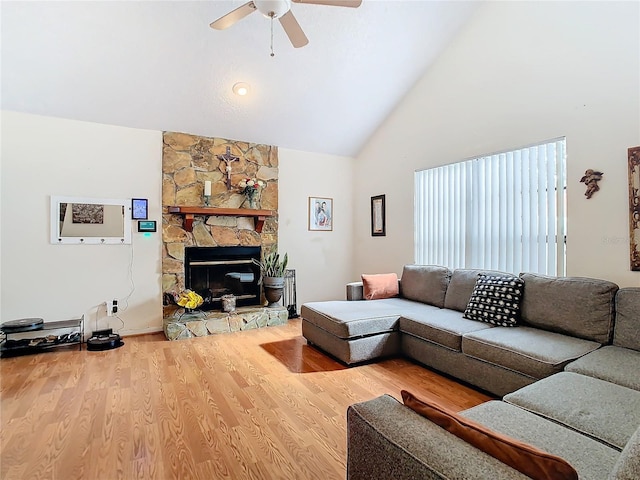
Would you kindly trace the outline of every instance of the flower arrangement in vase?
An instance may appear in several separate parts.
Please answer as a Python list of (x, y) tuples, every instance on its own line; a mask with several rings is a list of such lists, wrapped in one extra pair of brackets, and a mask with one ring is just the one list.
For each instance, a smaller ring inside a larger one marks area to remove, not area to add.
[(238, 186), (240, 190), (240, 193), (244, 194), (249, 202), (249, 208), (254, 209), (258, 208), (257, 205), (257, 198), (261, 189), (267, 185), (264, 181), (253, 178), (245, 178), (239, 182)]

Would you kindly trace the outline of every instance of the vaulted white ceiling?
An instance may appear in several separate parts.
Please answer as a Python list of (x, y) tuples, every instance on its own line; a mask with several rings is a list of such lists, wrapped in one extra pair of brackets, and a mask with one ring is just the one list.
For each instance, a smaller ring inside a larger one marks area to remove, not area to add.
[[(87, 1), (1, 2), (1, 95), (2, 109), (139, 128), (176, 131), (268, 144), (304, 151), (355, 156), (400, 100), (439, 55), (478, 7), (479, 2), (406, 0), (364, 0), (360, 8), (293, 4), (292, 9), (310, 42), (306, 47), (294, 50), (278, 22), (274, 22), (274, 58), (270, 57), (270, 20), (255, 12), (227, 30), (215, 31), (208, 24), (245, 1)], [(237, 81), (251, 84), (251, 93), (239, 98), (230, 90)]]

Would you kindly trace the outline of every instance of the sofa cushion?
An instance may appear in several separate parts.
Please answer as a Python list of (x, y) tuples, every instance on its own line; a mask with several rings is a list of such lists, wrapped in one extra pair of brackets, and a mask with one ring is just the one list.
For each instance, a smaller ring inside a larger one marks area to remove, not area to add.
[[(509, 435), (517, 439), (531, 444), (545, 451), (563, 458), (577, 470), (580, 480), (605, 480), (615, 464), (619, 456), (619, 452), (591, 438), (517, 407), (504, 402), (496, 401), (490, 401), (464, 411), (459, 414), (485, 425), (493, 430)], [(488, 475), (487, 478), (497, 478)]]
[(451, 349), (457, 351), (461, 351), (462, 334), (494, 327), (486, 323), (464, 319), (461, 312), (447, 309), (439, 309), (437, 310), (426, 310), (407, 313), (403, 313), (399, 321), (399, 328), (402, 333), (406, 333)]
[(640, 424), (640, 392), (598, 379), (569, 372), (561, 372), (518, 390), (505, 396), (504, 401), (513, 404), (590, 436), (615, 448), (622, 450)]
[(533, 479), (545, 480), (551, 478), (559, 480), (578, 480), (578, 475), (574, 468), (561, 458), (550, 454), (526, 443), (494, 431), (487, 427), (450, 410), (433, 401), (427, 402), (420, 400), (410, 393), (403, 390), (401, 394), (405, 405), (463, 440)]
[(640, 391), (640, 352), (633, 350), (613, 345), (609, 345), (598, 349), (570, 363), (565, 367), (565, 371), (577, 373), (597, 378)]
[(399, 295), (399, 287), (398, 278), (396, 273), (390, 273), (388, 274), (362, 274), (361, 276), (363, 284), (364, 296), (363, 294), (365, 300), (370, 300), (391, 298)]
[(638, 428), (623, 450), (610, 475), (607, 479), (611, 480), (635, 480), (640, 478), (640, 428)]
[(489, 323), (495, 325), (507, 327), (516, 325), (520, 316), (520, 305), (523, 283), (521, 279), (511, 276), (480, 274), (463, 316), (467, 319)]
[(524, 280), (525, 285), (521, 307), (522, 320), (529, 325), (548, 330), (563, 333), (604, 344), (610, 342), (612, 334), (614, 317), (614, 300), (618, 285), (604, 280), (575, 277), (556, 277), (527, 273), (523, 273), (519, 276)]
[(444, 300), (451, 273), (449, 269), (445, 267), (428, 265), (405, 265), (403, 271), (401, 281), (401, 293), (404, 298), (432, 305), (441, 308), (444, 306)]
[(640, 351), (640, 288), (627, 287), (621, 289), (617, 292), (615, 301), (616, 305), (616, 313), (613, 344), (619, 346)]
[(567, 363), (598, 348), (600, 344), (593, 342), (533, 328), (520, 326), (511, 328), (499, 327), (464, 334), (462, 340), (462, 352), (470, 356), (536, 378), (542, 378), (561, 371)]
[(490, 274), (503, 275), (503, 272), (475, 269), (457, 269), (452, 272), (448, 288), (446, 294), (444, 307), (446, 308), (464, 312), (468, 304), (478, 278), (480, 274)]

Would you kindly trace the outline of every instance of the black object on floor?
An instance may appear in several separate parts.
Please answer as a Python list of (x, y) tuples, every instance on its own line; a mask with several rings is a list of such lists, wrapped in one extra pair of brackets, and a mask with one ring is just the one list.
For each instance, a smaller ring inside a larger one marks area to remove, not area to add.
[(113, 349), (121, 347), (124, 343), (121, 339), (120, 335), (116, 334), (108, 334), (110, 335), (93, 336), (87, 340), (87, 350), (92, 351), (101, 351)]

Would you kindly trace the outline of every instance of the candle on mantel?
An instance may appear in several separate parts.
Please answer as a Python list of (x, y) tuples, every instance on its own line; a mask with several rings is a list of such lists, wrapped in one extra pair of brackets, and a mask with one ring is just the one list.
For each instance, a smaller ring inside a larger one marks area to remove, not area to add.
[(204, 195), (206, 196), (210, 196), (211, 194), (211, 181), (205, 181), (204, 184)]

